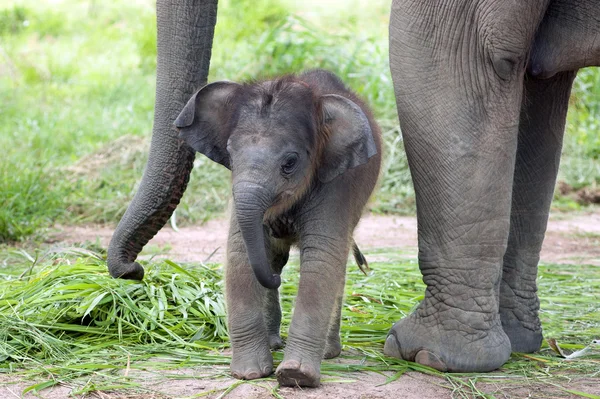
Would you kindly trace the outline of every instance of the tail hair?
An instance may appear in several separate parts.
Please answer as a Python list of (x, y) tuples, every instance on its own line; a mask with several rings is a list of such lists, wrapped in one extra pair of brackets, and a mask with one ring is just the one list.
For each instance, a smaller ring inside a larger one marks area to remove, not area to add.
[(353, 241), (352, 251), (356, 262), (359, 268), (366, 277), (367, 273), (366, 270), (370, 270), (370, 268), (366, 259), (362, 253), (354, 240)]

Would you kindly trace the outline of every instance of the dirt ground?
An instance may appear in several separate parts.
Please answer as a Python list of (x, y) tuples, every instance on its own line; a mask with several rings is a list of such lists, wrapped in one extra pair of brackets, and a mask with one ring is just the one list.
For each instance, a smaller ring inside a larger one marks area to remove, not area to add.
[[(577, 214), (556, 213), (551, 215), (541, 255), (541, 261), (549, 263), (578, 263), (600, 265), (600, 208), (595, 208), (592, 212)], [(142, 257), (156, 256), (167, 257), (176, 261), (209, 261), (224, 262), (228, 227), (228, 221), (224, 219), (215, 219), (201, 225), (190, 227), (183, 227), (176, 231), (166, 225), (147, 245)], [(363, 217), (355, 232), (355, 240), (362, 250), (392, 248), (399, 250), (414, 259), (417, 254), (417, 222), (415, 217), (407, 216), (386, 216), (368, 215)], [(66, 229), (62, 232), (55, 235), (52, 240), (60, 244), (70, 244), (97, 241), (106, 248), (115, 228), (102, 226), (87, 226)]]
[[(281, 388), (278, 393), (283, 397), (295, 399), (322, 398), (353, 398), (370, 399), (400, 397), (408, 399), (434, 399), (455, 397), (449, 383), (444, 379), (414, 372), (406, 373), (394, 382), (383, 385), (388, 376), (375, 373), (355, 373), (339, 378), (324, 377), (321, 386), (316, 389)], [(592, 264), (600, 266), (600, 208), (586, 214), (553, 214), (549, 223), (541, 258), (543, 262)], [(226, 220), (213, 220), (199, 226), (180, 228), (177, 232), (168, 227), (162, 229), (146, 248), (144, 257), (157, 256), (166, 256), (176, 261), (204, 261), (208, 260), (221, 262), (224, 258), (228, 224)], [(181, 369), (169, 373), (187, 378), (165, 378), (167, 373), (142, 373), (137, 377), (142, 385), (156, 393), (95, 393), (94, 397), (104, 399), (127, 398), (187, 398), (205, 393), (208, 398), (219, 397), (235, 380), (225, 377), (207, 379), (207, 375), (227, 375), (227, 368)], [(393, 248), (411, 258), (417, 257), (417, 225), (415, 217), (377, 216), (364, 216), (355, 234), (356, 241), (367, 255), (371, 249)], [(508, 384), (494, 383), (478, 384), (478, 388), (488, 394), (503, 398), (579, 398), (549, 384), (543, 384), (525, 380), (518, 384)], [(67, 228), (52, 239), (55, 246), (85, 242), (99, 242), (102, 246), (107, 246), (114, 228), (98, 226)], [(227, 394), (227, 398), (257, 398), (270, 397), (270, 390), (275, 387), (275, 382), (262, 382), (258, 384), (241, 384)], [(570, 376), (563, 380), (555, 382), (566, 388), (600, 396), (600, 380), (583, 380)], [(0, 398), (20, 398), (22, 390), (33, 382), (17, 382), (12, 384), (0, 374)], [(71, 386), (59, 385), (34, 395), (28, 393), (25, 398), (41, 397), (49, 399), (67, 398), (71, 392)]]
[[(35, 394), (29, 393), (21, 396), (21, 392), (33, 382), (20, 381), (11, 385), (8, 379), (0, 374), (0, 398), (48, 399), (79, 398), (118, 399), (190, 399), (200, 397), (212, 399), (224, 397), (228, 399), (255, 399), (276, 397), (270, 394), (277, 386), (276, 381), (263, 381), (252, 383), (244, 383), (229, 377), (222, 377), (229, 372), (226, 367), (179, 369), (175, 371), (150, 373), (146, 372), (129, 373), (129, 377), (143, 387), (145, 391), (136, 392), (95, 392), (87, 396), (73, 395), (73, 387), (68, 384), (61, 384), (41, 391)], [(407, 372), (395, 381), (386, 384), (386, 379), (392, 377), (392, 373), (381, 374), (372, 372), (350, 372), (341, 377), (323, 377), (319, 388), (279, 388), (278, 395), (286, 399), (319, 399), (324, 398), (347, 399), (447, 399), (484, 397), (474, 395), (454, 394), (452, 385), (445, 379), (416, 372)], [(572, 375), (560, 377), (549, 375), (548, 381), (538, 382), (527, 379), (504, 381), (495, 374), (496, 378), (484, 383), (477, 382), (477, 389), (490, 397), (500, 398), (571, 399), (581, 399), (582, 396), (569, 393), (565, 390), (584, 392), (592, 398), (600, 397), (600, 379), (584, 379)], [(230, 389), (235, 383), (240, 384)], [(222, 396), (229, 388), (229, 392)]]

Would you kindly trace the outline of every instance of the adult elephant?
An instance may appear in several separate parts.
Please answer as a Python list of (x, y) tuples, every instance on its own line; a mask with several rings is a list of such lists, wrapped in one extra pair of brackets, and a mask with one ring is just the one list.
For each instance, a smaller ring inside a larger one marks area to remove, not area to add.
[[(542, 340), (535, 281), (536, 269), (556, 176), (569, 95), (576, 69), (593, 63), (586, 57), (578, 64), (564, 67), (552, 65), (554, 76), (546, 80), (526, 79), (525, 69), (536, 31), (544, 19), (550, 33), (559, 21), (567, 26), (579, 24), (572, 11), (585, 1), (562, 1), (430, 0), (394, 0), (390, 26), (390, 61), (405, 145), (416, 192), (419, 229), (419, 263), (427, 287), (424, 300), (414, 313), (394, 325), (386, 341), (384, 353), (450, 371), (488, 371), (503, 365), (512, 350), (530, 352), (539, 349)], [(109, 245), (108, 264), (112, 277), (142, 279), (144, 269), (134, 260), (145, 244), (168, 220), (185, 190), (195, 153), (179, 139), (172, 123), (195, 90), (206, 82), (216, 15), (217, 0), (157, 0), (158, 45), (157, 84), (154, 127), (149, 159), (140, 188), (119, 224)], [(549, 57), (541, 57), (534, 72), (540, 74)], [(545, 40), (556, 40), (538, 37), (540, 50)]]
[[(600, 29), (600, 0), (550, 0), (512, 1), (480, 0), (394, 0), (390, 23), (390, 58), (398, 109), (407, 155), (416, 193), (420, 267), (426, 287), (425, 298), (412, 314), (394, 325), (385, 343), (384, 353), (449, 371), (488, 371), (499, 367), (508, 359), (511, 351), (533, 352), (539, 349), (542, 341), (536, 283), (537, 266), (557, 174), (571, 86), (578, 68), (599, 63)], [(534, 40), (531, 73), (548, 79), (535, 79), (524, 75)]]

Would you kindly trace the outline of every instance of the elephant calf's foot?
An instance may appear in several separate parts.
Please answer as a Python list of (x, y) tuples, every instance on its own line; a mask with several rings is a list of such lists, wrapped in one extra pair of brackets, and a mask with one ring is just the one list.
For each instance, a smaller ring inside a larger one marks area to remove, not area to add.
[(325, 349), (323, 356), (324, 359), (331, 359), (339, 356), (341, 352), (342, 348), (341, 342), (338, 334), (335, 338), (329, 338), (326, 344)]
[(536, 316), (532, 323), (524, 323), (515, 317), (512, 312), (503, 312), (501, 309), (501, 315), (502, 327), (510, 341), (513, 352), (532, 353), (538, 351), (541, 346), (543, 338), (541, 326), (539, 320)]
[(271, 334), (273, 335), (269, 335), (269, 345), (271, 349), (272, 350), (276, 350), (282, 348), (283, 348), (284, 344), (282, 339), (279, 334)]
[(230, 366), (231, 373), (234, 378), (248, 380), (257, 379), (271, 375), (273, 371), (273, 360), (269, 350), (260, 350), (256, 352), (245, 355), (237, 355), (234, 348), (234, 352)]
[(320, 362), (314, 363), (306, 360), (290, 359), (284, 359), (277, 369), (276, 373), (278, 381), (281, 386), (298, 387), (318, 387), (320, 383)]
[[(511, 352), (511, 346), (508, 338), (502, 329), (499, 322), (488, 330), (474, 329), (468, 333), (463, 329), (459, 330), (443, 330), (443, 323), (435, 324), (425, 324), (417, 315), (413, 314), (393, 325), (389, 333), (384, 346), (384, 353), (389, 356), (416, 362), (442, 371), (459, 372), (482, 372), (497, 369), (507, 361)], [(461, 328), (455, 319), (447, 321)]]

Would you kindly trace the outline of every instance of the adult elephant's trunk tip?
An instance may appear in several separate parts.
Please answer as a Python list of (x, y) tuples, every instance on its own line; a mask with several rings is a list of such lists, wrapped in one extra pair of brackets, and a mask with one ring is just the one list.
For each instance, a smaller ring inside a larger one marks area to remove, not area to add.
[(117, 278), (142, 281), (144, 274), (144, 269), (139, 263), (135, 262), (126, 263), (122, 262), (116, 263), (109, 263), (109, 270), (110, 274), (113, 278)]
[[(192, 168), (195, 154), (188, 146), (174, 140), (176, 145), (171, 159), (176, 165), (168, 165), (164, 162), (157, 165), (149, 165), (145, 172), (139, 189), (115, 230), (108, 247), (107, 256), (107, 266), (112, 277), (117, 278), (136, 280), (142, 280), (144, 275), (144, 268), (138, 263), (134, 261), (143, 248), (164, 225), (172, 214), (179, 202), (186, 188)], [(159, 168), (162, 164), (160, 172), (148, 170)], [(154, 155), (151, 147), (150, 158)]]
[[(138, 263), (134, 261), (144, 243), (137, 243), (137, 245), (131, 245), (132, 241), (124, 239), (122, 230), (117, 228), (109, 245), (107, 253), (107, 264), (110, 275), (114, 278), (128, 279), (133, 280), (142, 280), (144, 276), (144, 268)], [(129, 245), (123, 245), (124, 242), (129, 242)], [(135, 249), (131, 247), (136, 247)]]

